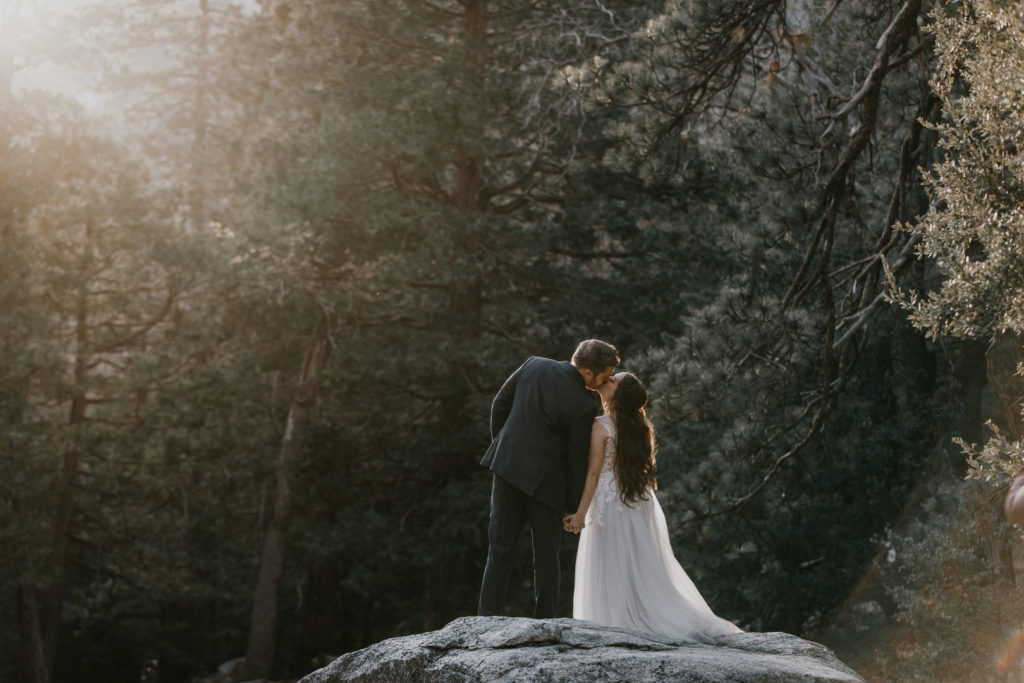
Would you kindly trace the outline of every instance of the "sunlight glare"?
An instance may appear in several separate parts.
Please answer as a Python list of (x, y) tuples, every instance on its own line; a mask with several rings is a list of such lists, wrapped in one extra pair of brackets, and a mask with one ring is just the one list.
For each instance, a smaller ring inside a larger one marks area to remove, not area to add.
[(1014, 667), (1019, 667), (1021, 662), (1022, 649), (1024, 649), (1024, 629), (1016, 629), (1008, 640), (996, 662), (997, 669), (1001, 671), (1007, 671)]

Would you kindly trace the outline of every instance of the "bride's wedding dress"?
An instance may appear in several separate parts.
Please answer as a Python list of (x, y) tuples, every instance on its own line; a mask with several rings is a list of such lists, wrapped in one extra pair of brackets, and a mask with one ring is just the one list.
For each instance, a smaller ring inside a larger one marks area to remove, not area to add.
[(741, 632), (734, 624), (715, 615), (673, 555), (664, 514), (653, 491), (648, 491), (648, 500), (641, 500), (629, 507), (621, 501), (613, 466), (616, 440), (611, 416), (603, 415), (597, 418), (605, 432), (605, 452), (600, 479), (581, 534), (576, 557), (573, 617), (667, 636), (680, 640), (707, 642), (718, 636)]

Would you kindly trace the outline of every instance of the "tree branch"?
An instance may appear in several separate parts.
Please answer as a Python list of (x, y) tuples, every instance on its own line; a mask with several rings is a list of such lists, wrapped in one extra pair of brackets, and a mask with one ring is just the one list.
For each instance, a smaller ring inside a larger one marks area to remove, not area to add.
[(94, 353), (107, 353), (127, 347), (136, 342), (166, 318), (172, 309), (178, 294), (176, 290), (170, 290), (160, 310), (151, 318), (140, 326), (131, 334), (96, 346), (92, 349)]

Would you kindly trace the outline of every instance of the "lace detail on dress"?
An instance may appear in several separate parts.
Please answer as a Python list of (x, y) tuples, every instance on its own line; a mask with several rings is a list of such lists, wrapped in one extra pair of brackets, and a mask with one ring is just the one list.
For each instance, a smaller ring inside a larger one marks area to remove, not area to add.
[(614, 426), (609, 416), (603, 415), (595, 419), (605, 430), (605, 452), (601, 472), (593, 501), (586, 518), (586, 525), (604, 526), (604, 518), (609, 504), (619, 498), (619, 489), (614, 472), (616, 445)]

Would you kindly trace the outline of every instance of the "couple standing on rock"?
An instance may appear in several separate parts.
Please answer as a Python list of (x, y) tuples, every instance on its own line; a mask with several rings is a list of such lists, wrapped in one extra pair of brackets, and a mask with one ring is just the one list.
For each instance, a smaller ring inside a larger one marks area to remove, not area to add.
[[(492, 442), (481, 463), (493, 472), (488, 556), (479, 598), (478, 615), (498, 615), (504, 600), (518, 537), (528, 522), (532, 530), (535, 576), (535, 618), (556, 617), (560, 576), (558, 555), (562, 529), (581, 534), (576, 559), (573, 618), (701, 642), (741, 630), (715, 615), (672, 554), (664, 515), (655, 495), (655, 438), (645, 411), (647, 391), (632, 373), (614, 373), (620, 359), (615, 346), (593, 339), (581, 342), (569, 362), (532, 356), (507, 379), (492, 402), (490, 425)], [(604, 414), (597, 415), (594, 391), (600, 396)]]

